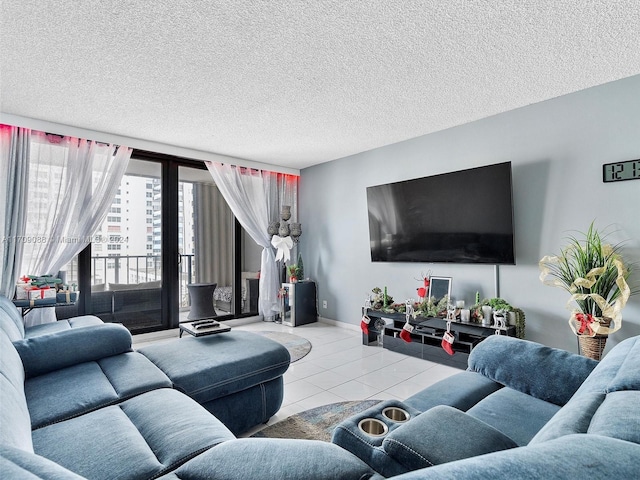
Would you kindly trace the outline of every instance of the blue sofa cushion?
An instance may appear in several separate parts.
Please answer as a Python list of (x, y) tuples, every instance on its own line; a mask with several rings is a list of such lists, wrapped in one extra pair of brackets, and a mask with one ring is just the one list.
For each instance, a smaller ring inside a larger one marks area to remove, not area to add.
[(20, 358), (8, 336), (4, 331), (0, 331), (0, 436), (2, 443), (28, 451), (33, 451), (31, 432), (31, 422), (24, 391), (24, 372)]
[(488, 378), (474, 372), (464, 371), (444, 379), (426, 388), (405, 400), (404, 403), (422, 412), (439, 405), (446, 405), (451, 406), (463, 411), (466, 411), (474, 405), (489, 395), (503, 387), (504, 386)]
[(127, 329), (121, 325), (115, 324), (104, 324), (93, 326), (59, 331), (46, 335), (37, 336), (14, 341), (13, 343), (21, 358), (27, 378), (37, 376), (73, 365), (89, 361), (94, 361), (109, 356), (131, 351), (131, 335)]
[(587, 432), (616, 438), (640, 444), (640, 416), (636, 408), (640, 405), (640, 391), (616, 391), (618, 392), (609, 393), (593, 416)]
[(25, 334), (24, 322), (22, 317), (15, 305), (7, 297), (0, 295), (0, 329), (5, 332), (11, 341), (15, 341), (24, 338)]
[(202, 337), (193, 337), (183, 338), (177, 341), (149, 345), (138, 350), (162, 370), (172, 381), (176, 387), (202, 404), (274, 379), (284, 374), (290, 363), (290, 354), (283, 345), (254, 333), (241, 331), (230, 332)]
[(543, 442), (573, 433), (585, 433), (605, 435), (640, 442), (640, 411), (636, 408), (629, 408), (629, 405), (636, 405), (640, 397), (639, 389), (640, 383), (640, 336), (624, 340), (607, 354), (581, 386), (570, 401), (548, 422), (532, 440), (531, 444)]
[(0, 471), (3, 479), (20, 480), (34, 480), (38, 479), (47, 480), (82, 480), (83, 478), (49, 460), (35, 454), (31, 453), (4, 445), (0, 445)]
[(468, 414), (490, 425), (509, 437), (520, 446), (527, 445), (537, 433), (561, 408), (556, 405), (525, 394), (519, 391), (506, 387), (490, 395), (468, 410)]
[(248, 438), (224, 443), (202, 454), (180, 467), (176, 472), (166, 476), (161, 480), (184, 479), (247, 480), (251, 479), (270, 480), (297, 480), (304, 479), (325, 480), (348, 479), (364, 480), (374, 477), (375, 472), (363, 462), (339, 447), (326, 442), (307, 440)]
[(468, 369), (509, 387), (542, 400), (562, 406), (567, 403), (598, 363), (594, 360), (562, 350), (547, 347), (540, 344), (507, 336), (494, 335), (487, 338), (471, 351), (468, 361)]
[(85, 315), (83, 316), (74, 317), (67, 320), (59, 320), (55, 322), (46, 323), (29, 327), (25, 329), (25, 338), (35, 337), (40, 335), (44, 335), (74, 328), (79, 328), (91, 326), (102, 325), (104, 322), (96, 316), (90, 315)]
[(151, 478), (170, 471), (196, 455), (222, 442), (235, 438), (224, 425), (194, 401), (173, 389), (158, 389), (135, 397), (116, 405), (106, 407), (69, 420), (44, 427), (33, 432), (34, 451), (45, 457), (80, 475), (96, 480), (105, 479)]
[(25, 391), (31, 418), (32, 429), (40, 428), (46, 425), (77, 416), (107, 405), (113, 404), (144, 392), (159, 388), (168, 388), (172, 386), (171, 381), (145, 357), (135, 352), (130, 352), (101, 359), (96, 362), (86, 362), (28, 379), (25, 384)]

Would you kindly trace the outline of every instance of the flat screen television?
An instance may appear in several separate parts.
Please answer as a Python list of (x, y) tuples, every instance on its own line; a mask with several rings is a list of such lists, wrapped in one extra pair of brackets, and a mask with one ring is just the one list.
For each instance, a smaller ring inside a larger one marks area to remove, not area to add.
[(515, 258), (511, 161), (497, 164), (381, 185), (367, 187), (367, 195), (371, 256), (372, 262), (476, 263), (481, 264), (515, 264)]

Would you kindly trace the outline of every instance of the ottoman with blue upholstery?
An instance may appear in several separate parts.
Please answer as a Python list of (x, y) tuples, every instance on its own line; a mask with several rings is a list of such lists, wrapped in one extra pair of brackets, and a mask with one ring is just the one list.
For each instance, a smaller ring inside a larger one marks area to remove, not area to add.
[(179, 340), (143, 347), (138, 350), (168, 376), (175, 388), (190, 396), (218, 418), (236, 435), (245, 432), (255, 426), (268, 421), (279, 409), (282, 403), (284, 390), (282, 376), (290, 365), (290, 355), (287, 349), (281, 344), (254, 333), (242, 331), (232, 331), (208, 336), (183, 338)]

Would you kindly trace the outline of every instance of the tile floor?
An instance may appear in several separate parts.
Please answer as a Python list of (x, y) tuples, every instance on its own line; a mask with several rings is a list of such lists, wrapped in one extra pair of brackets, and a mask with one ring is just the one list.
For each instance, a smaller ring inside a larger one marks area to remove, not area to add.
[[(326, 404), (348, 400), (381, 399), (404, 399), (440, 380), (461, 371), (455, 368), (404, 355), (375, 346), (363, 346), (360, 330), (352, 326), (342, 327), (327, 323), (319, 322), (294, 328), (275, 323), (258, 321), (241, 325), (232, 324), (234, 329), (251, 331), (262, 330), (282, 331), (302, 336), (313, 344), (310, 353), (300, 360), (291, 364), (284, 376), (285, 392), (283, 404), (279, 412), (270, 419), (269, 425), (302, 411)], [(155, 342), (177, 337), (177, 330), (134, 336), (134, 348), (150, 342)], [(265, 426), (260, 426), (245, 435), (251, 435)]]

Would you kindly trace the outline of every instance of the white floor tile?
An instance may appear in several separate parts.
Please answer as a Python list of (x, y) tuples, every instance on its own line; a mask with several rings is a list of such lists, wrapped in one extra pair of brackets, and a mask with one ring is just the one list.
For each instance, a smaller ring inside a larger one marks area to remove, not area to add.
[(334, 403), (345, 401), (343, 398), (328, 391), (324, 391), (320, 393), (304, 399), (293, 405), (302, 409), (300, 411), (307, 410), (321, 406), (329, 404)]
[(291, 372), (295, 376), (301, 379), (310, 376), (326, 371), (326, 369), (319, 365), (313, 362), (295, 362), (290, 364), (289, 368), (287, 372)]
[(383, 392), (392, 395), (397, 398), (403, 400), (417, 393), (425, 388), (422, 384), (411, 382), (413, 381), (403, 381), (387, 389)]
[(323, 389), (312, 384), (304, 380), (297, 380), (286, 385), (285, 387), (283, 405), (293, 404), (303, 399), (319, 393), (323, 391)]
[(305, 378), (306, 381), (315, 385), (323, 389), (324, 390), (328, 390), (342, 384), (350, 381), (351, 379), (346, 376), (343, 376), (337, 373), (332, 370), (328, 370)]
[(407, 379), (385, 371), (385, 369), (381, 369), (358, 377), (357, 381), (373, 387), (380, 391), (386, 390), (392, 386), (402, 382)]
[(329, 390), (329, 392), (339, 396), (346, 400), (350, 400), (352, 401), (375, 397), (375, 395), (383, 390), (357, 381), (350, 381)]
[(452, 375), (459, 373), (464, 370), (444, 365), (436, 364), (434, 367), (414, 376), (409, 379), (411, 382), (419, 384), (423, 386), (422, 388), (426, 388), (435, 383)]

